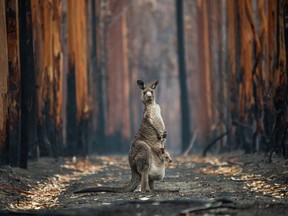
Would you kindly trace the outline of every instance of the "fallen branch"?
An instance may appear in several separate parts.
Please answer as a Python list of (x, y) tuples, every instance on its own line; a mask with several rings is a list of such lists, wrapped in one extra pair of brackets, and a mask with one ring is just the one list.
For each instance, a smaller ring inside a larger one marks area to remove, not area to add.
[(190, 143), (188, 147), (183, 154), (185, 156), (187, 156), (192, 149), (196, 140), (198, 132), (197, 128), (194, 133), (193, 138), (192, 138)]
[(237, 178), (233, 177), (229, 178), (233, 181), (241, 182), (252, 181), (258, 181), (265, 180), (265, 178), (263, 177), (258, 177), (246, 179)]
[(165, 189), (154, 189), (153, 192), (166, 192), (173, 193), (181, 191), (179, 190), (181, 189), (173, 189), (169, 190)]
[(223, 133), (211, 142), (204, 150), (202, 156), (205, 157), (209, 149), (216, 143), (217, 143), (217, 141), (221, 139), (225, 136), (229, 134), (228, 130), (227, 132)]
[(16, 191), (23, 194), (30, 195), (34, 193), (29, 192), (19, 189), (14, 188), (4, 185), (0, 185), (0, 189), (1, 188), (8, 190)]
[(250, 129), (251, 129), (253, 128), (249, 125), (235, 120), (232, 120), (232, 124), (238, 126), (244, 127)]
[(199, 206), (195, 206), (190, 208), (185, 209), (180, 212), (180, 215), (186, 215), (190, 213), (195, 212), (206, 210), (210, 210), (220, 208), (222, 207), (227, 208), (233, 208), (233, 209), (237, 208), (234, 201), (227, 199), (218, 199), (209, 202), (209, 201)]
[(207, 203), (201, 206), (197, 206), (185, 209), (181, 211), (180, 215), (183, 214), (185, 215), (189, 213), (194, 212), (205, 210), (208, 210), (221, 207), (222, 206), (222, 202), (214, 202), (210, 203)]

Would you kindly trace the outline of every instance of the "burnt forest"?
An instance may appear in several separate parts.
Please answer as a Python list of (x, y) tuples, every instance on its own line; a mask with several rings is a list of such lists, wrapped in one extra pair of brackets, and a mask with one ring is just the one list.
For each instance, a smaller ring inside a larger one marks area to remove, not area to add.
[(68, 215), (135, 215), (139, 216), (162, 215), (287, 215), (288, 211), (288, 0), (0, 0), (0, 215)]

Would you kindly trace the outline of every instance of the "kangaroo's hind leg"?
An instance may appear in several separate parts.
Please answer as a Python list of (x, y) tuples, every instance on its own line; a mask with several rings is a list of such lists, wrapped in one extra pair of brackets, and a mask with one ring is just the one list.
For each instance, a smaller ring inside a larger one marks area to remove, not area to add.
[(141, 192), (149, 192), (151, 191), (149, 186), (148, 179), (148, 170), (146, 170), (142, 172), (141, 175)]
[(152, 190), (154, 190), (154, 180), (149, 179), (149, 188)]
[(148, 192), (150, 191), (149, 182), (148, 174), (149, 168), (149, 161), (150, 157), (148, 151), (146, 151), (144, 150), (135, 157), (136, 164), (137, 170), (141, 175), (141, 192)]
[(148, 192), (150, 191), (148, 178), (148, 174), (149, 164), (147, 160), (147, 157), (142, 157), (144, 155), (141, 155), (141, 159), (142, 160), (137, 160), (137, 169), (138, 171), (141, 175), (141, 192)]

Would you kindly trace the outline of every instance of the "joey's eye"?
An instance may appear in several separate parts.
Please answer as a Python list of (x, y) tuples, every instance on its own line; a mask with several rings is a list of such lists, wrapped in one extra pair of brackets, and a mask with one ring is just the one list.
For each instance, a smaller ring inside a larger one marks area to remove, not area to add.
[(143, 93), (145, 96), (147, 92), (143, 92)]

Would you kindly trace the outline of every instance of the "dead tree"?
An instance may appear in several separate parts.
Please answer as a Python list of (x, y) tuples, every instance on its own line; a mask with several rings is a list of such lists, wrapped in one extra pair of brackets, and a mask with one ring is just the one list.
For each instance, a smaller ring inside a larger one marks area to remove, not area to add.
[(190, 142), (191, 136), (190, 115), (190, 111), (188, 101), (188, 93), (186, 80), (186, 72), (185, 57), (184, 36), (183, 12), (183, 0), (176, 0), (176, 15), (177, 31), (177, 35), (178, 57), (178, 66), (179, 74), (181, 98), (181, 123), (182, 129), (181, 127), (182, 135), (182, 151), (185, 151), (188, 147)]

